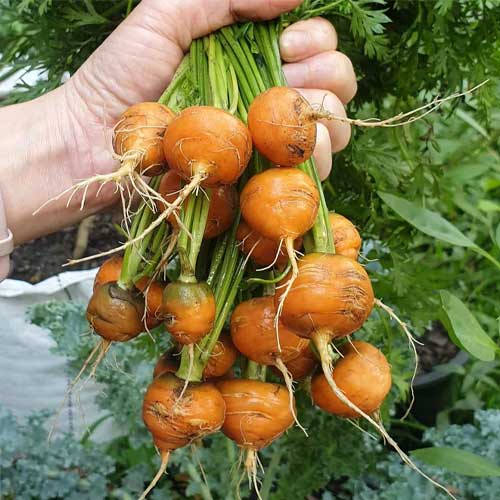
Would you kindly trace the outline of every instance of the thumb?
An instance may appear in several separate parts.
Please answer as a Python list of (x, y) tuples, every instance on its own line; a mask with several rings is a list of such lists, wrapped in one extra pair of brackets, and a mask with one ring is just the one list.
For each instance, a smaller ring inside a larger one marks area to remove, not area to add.
[(145, 15), (150, 23), (150, 28), (154, 28), (158, 33), (162, 33), (175, 42), (186, 52), (192, 40), (208, 34), (224, 26), (243, 20), (266, 20), (271, 19), (298, 6), (304, 0), (172, 0), (168, 1), (162, 0), (143, 0), (133, 13), (132, 22), (144, 20)]
[(148, 100), (156, 100), (167, 86), (193, 39), (198, 38), (229, 24), (243, 19), (260, 20), (270, 19), (299, 5), (302, 0), (142, 0), (134, 10), (91, 56), (69, 82), (75, 94), (82, 102), (83, 106), (102, 122), (103, 118), (113, 122), (127, 106), (137, 102)]

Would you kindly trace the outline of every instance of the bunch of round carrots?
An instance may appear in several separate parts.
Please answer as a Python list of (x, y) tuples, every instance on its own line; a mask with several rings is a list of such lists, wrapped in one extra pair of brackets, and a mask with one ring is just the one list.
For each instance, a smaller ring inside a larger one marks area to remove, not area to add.
[[(245, 468), (258, 494), (258, 451), (273, 442), (295, 424), (302, 428), (294, 399), (295, 382), (309, 380), (300, 386), (309, 391), (313, 405), (340, 418), (363, 419), (375, 428), (408, 464), (440, 488), (448, 490), (421, 472), (383, 428), (379, 410), (391, 387), (391, 369), (382, 351), (365, 341), (351, 339), (377, 305), (393, 316), (392, 310), (375, 297), (369, 275), (358, 260), (362, 239), (353, 223), (338, 213), (328, 211), (312, 158), (318, 119), (342, 119), (314, 109), (296, 90), (286, 87), (277, 50), (279, 24), (256, 23), (251, 35), (260, 52), (258, 60), (248, 41), (231, 26), (194, 43), (170, 86), (157, 103), (139, 103), (126, 110), (116, 124), (113, 145), (122, 167), (112, 176), (92, 178), (75, 186), (72, 193), (92, 183), (116, 182), (121, 193), (134, 189), (141, 201), (136, 210), (127, 197), (122, 197), (124, 216), (122, 227), (125, 242), (107, 254), (115, 253), (99, 268), (86, 314), (93, 331), (101, 337), (72, 385), (76, 384), (91, 362), (93, 374), (113, 343), (130, 341), (143, 332), (170, 336), (173, 347), (158, 360), (144, 398), (142, 418), (162, 459), (159, 471), (141, 498), (147, 495), (166, 471), (169, 453), (221, 430), (245, 452)], [(379, 122), (343, 119), (360, 126), (390, 126), (413, 121), (415, 114)]]

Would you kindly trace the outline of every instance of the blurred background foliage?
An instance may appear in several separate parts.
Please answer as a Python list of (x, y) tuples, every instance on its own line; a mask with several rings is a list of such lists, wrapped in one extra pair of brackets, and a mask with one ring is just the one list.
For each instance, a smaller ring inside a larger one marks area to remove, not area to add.
[[(419, 337), (443, 316), (439, 291), (446, 288), (467, 305), (487, 334), (497, 343), (500, 332), (500, 273), (493, 260), (500, 261), (500, 173), (499, 150), (500, 3), (496, 0), (309, 0), (283, 20), (287, 22), (320, 14), (333, 22), (339, 34), (339, 48), (350, 56), (358, 75), (358, 94), (347, 110), (352, 117), (387, 117), (412, 109), (439, 96), (465, 90), (489, 78), (489, 82), (472, 95), (455, 100), (413, 125), (390, 129), (354, 129), (350, 147), (334, 157), (334, 169), (324, 187), (330, 207), (352, 219), (364, 237), (363, 257), (372, 277), (377, 296), (396, 309)], [(69, 446), (68, 436), (47, 450), (41, 437), (43, 414), (21, 427), (6, 413), (1, 413), (1, 442), (9, 443), (9, 454), (2, 454), (2, 491), (15, 498), (134, 498), (158, 464), (139, 417), (143, 390), (149, 381), (153, 362), (164, 346), (153, 345), (146, 335), (132, 344), (113, 347), (113, 360), (96, 375), (105, 388), (99, 404), (122, 427), (129, 429), (127, 436), (105, 445), (94, 445), (91, 440)], [(305, 396), (301, 401), (301, 419), (312, 435), (307, 442), (296, 428), (262, 454), (267, 473), (262, 490), (272, 498), (301, 498), (313, 492), (324, 498), (397, 498), (403, 476), (408, 482), (407, 498), (429, 498), (430, 491), (411, 471), (402, 471), (392, 455), (348, 424), (312, 410)], [(0, 104), (5, 105), (31, 99), (55, 88), (76, 70), (138, 2), (127, 0), (0, 0), (0, 81), (16, 72), (39, 72), (38, 82), (30, 85), (22, 81)], [(206, 448), (182, 450), (172, 456), (172, 471), (152, 498), (197, 496), (203, 498), (231, 498), (233, 485), (227, 481), (227, 473), (238, 458), (237, 450), (220, 436), (209, 439)], [(461, 434), (448, 425), (458, 419), (471, 426), (473, 411), (499, 408), (499, 363), (471, 359), (467, 365), (441, 368), (456, 373), (452, 403), (438, 418), (438, 430), (421, 438), (431, 443), (443, 441), (445, 433)], [(67, 356), (72, 374), (87, 354), (92, 338), (74, 335), (87, 329), (83, 323), (76, 329), (67, 321), (83, 321), (83, 310), (77, 304), (47, 304), (33, 312), (33, 321), (50, 329), (61, 354)], [(394, 402), (407, 394), (412, 361), (401, 333), (376, 312), (359, 335), (382, 346), (393, 367), (394, 387), (384, 411), (387, 420), (394, 412)], [(466, 247), (449, 244), (420, 232), (382, 201), (379, 192), (390, 193), (439, 214), (491, 256), (490, 260)], [(493, 498), (494, 485), (480, 485), (484, 493), (475, 491), (456, 475), (445, 479), (467, 491), (467, 498)], [(490, 432), (487, 436), (498, 455), (500, 446), (498, 437)], [(463, 447), (480, 452), (479, 441)]]

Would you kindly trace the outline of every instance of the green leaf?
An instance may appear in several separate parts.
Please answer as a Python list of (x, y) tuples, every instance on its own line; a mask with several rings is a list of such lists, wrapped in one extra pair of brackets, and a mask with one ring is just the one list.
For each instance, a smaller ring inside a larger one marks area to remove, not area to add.
[(500, 222), (499, 225), (497, 227), (495, 235), (495, 238), (497, 246), (500, 247)]
[(466, 123), (470, 125), (473, 128), (487, 140), (491, 140), (490, 136), (486, 130), (468, 113), (460, 109), (456, 109), (456, 115)]
[(490, 213), (493, 212), (499, 212), (500, 210), (500, 204), (491, 200), (485, 199), (479, 200), (478, 207), (478, 208), (484, 212)]
[(393, 195), (388, 193), (378, 192), (378, 194), (387, 205), (401, 217), (418, 229), (424, 233), (435, 238), (453, 245), (468, 247), (476, 247), (475, 243), (467, 237), (456, 227), (437, 213), (419, 206), (402, 198)]
[(449, 447), (432, 447), (418, 449), (411, 452), (412, 456), (430, 465), (436, 466), (461, 475), (476, 477), (500, 477), (500, 467), (493, 462), (478, 455), (467, 451)]
[(442, 290), (440, 293), (442, 309), (446, 317), (444, 324), (451, 338), (459, 347), (467, 352), (474, 357), (483, 361), (490, 361), (494, 360), (497, 347), (495, 343), (487, 334), (473, 315), (462, 301), (448, 291)]

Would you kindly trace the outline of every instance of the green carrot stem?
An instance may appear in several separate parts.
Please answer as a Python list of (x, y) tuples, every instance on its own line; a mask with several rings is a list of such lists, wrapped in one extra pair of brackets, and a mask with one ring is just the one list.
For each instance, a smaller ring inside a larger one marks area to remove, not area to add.
[[(230, 64), (228, 67), (228, 80), (230, 81), (229, 92), (229, 107), (228, 111), (232, 114), (235, 114), (238, 109), (238, 105), (240, 101), (239, 97), (239, 93), (238, 84), (236, 73), (234, 67)], [(246, 121), (246, 109), (245, 112), (245, 123)]]
[(209, 36), (209, 44), (208, 56), (209, 62), (208, 66), (209, 74), (210, 85), (212, 90), (213, 101), (213, 105), (217, 107), (223, 107), (223, 101), (222, 92), (219, 83), (219, 75), (217, 74), (216, 55), (216, 46), (215, 37), (213, 34)]
[(150, 258), (148, 263), (140, 273), (135, 277), (135, 283), (144, 277), (151, 277), (154, 273), (158, 264), (161, 260), (164, 250), (163, 246), (170, 231), (170, 227), (167, 224), (160, 226), (160, 227), (155, 237), (155, 240), (152, 245), (151, 249), (152, 255)]
[[(239, 253), (239, 250), (236, 244), (235, 237), (237, 226), (239, 223), (239, 213), (233, 224), (229, 236), (225, 254), (220, 268), (220, 272), (214, 288), (216, 302), (220, 294), (230, 281), (234, 270), (236, 259)], [(216, 307), (220, 307), (218, 303)]]
[(244, 378), (256, 380), (258, 380), (259, 376), (259, 364), (253, 361), (249, 360), (248, 360), (244, 373)]
[(224, 30), (220, 30), (222, 35), (220, 38), (221, 43), (226, 51), (226, 55), (227, 55), (230, 62), (234, 69), (237, 76), (241, 96), (243, 100), (243, 105), (247, 108), (252, 101), (255, 95), (251, 87), (248, 82), (245, 70), (243, 68), (231, 45), (226, 38)]
[(247, 57), (248, 53), (243, 46), (244, 42), (243, 38), (237, 41), (233, 34), (232, 27), (221, 28), (221, 32), (230, 46), (234, 54), (244, 68), (246, 68), (246, 73), (251, 73), (253, 77), (248, 79), (248, 83), (251, 89), (252, 95), (256, 96), (265, 88), (264, 84), (253, 59), (253, 57)]
[[(131, 289), (134, 285), (135, 280), (147, 249), (152, 233), (150, 237), (149, 235), (136, 245), (132, 245), (126, 249), (123, 259), (122, 267), (118, 283), (120, 287), (127, 289)], [(134, 218), (130, 231), (130, 237), (133, 238), (142, 233), (149, 225), (152, 221), (154, 215), (149, 205), (145, 202), (143, 202), (137, 214)], [(154, 178), (151, 182), (151, 188), (157, 189), (159, 182), (159, 178)]]
[(245, 258), (240, 256), (237, 262), (237, 270), (230, 283), (226, 284), (221, 295), (225, 295), (220, 313), (217, 315), (213, 330), (200, 342), (201, 358), (201, 363), (205, 366), (225, 324), (226, 319), (232, 309), (234, 301), (244, 274), (246, 265)]
[(219, 270), (224, 257), (229, 238), (229, 234), (226, 233), (218, 238), (215, 248), (213, 252), (209, 274), (207, 279), (207, 283), (213, 288), (215, 278)]
[(172, 101), (174, 96), (178, 89), (182, 86), (186, 79), (189, 71), (192, 60), (188, 53), (183, 59), (176, 71), (170, 84), (161, 96), (158, 102), (165, 105), (168, 105), (173, 108), (175, 107)]
[(196, 209), (193, 222), (193, 232), (190, 243), (189, 250), (189, 258), (192, 268), (195, 269), (197, 259), (203, 240), (210, 204), (211, 194), (211, 190), (209, 188), (204, 192), (200, 192), (196, 197)]
[(288, 263), (284, 270), (281, 273), (274, 277), (268, 279), (258, 278), (250, 278), (246, 281), (250, 284), (255, 284), (270, 285), (278, 283), (284, 279), (290, 271), (291, 267), (291, 263)]

